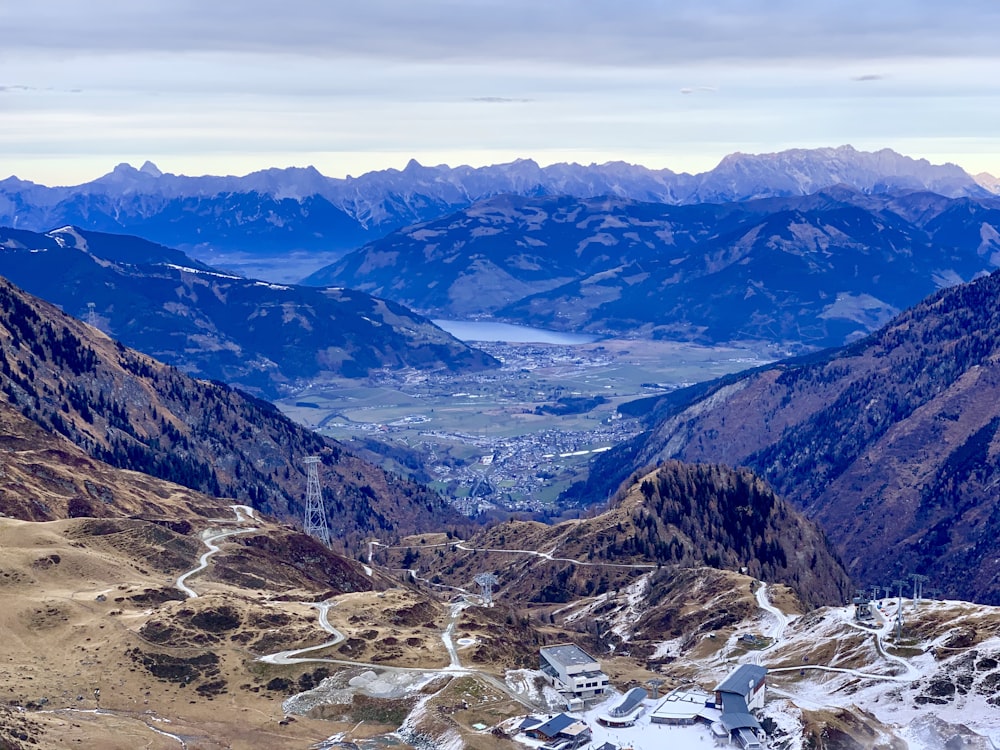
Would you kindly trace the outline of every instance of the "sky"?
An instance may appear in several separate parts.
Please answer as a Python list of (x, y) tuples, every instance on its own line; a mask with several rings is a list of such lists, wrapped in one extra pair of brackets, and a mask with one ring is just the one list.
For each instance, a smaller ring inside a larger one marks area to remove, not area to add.
[(1000, 175), (1000, 4), (992, 0), (857, 0), (804, 2), (777, 0), (443, 0), (36, 0), (0, 3), (0, 178), (12, 175), (49, 185), (77, 184), (99, 177), (119, 163), (153, 161), (164, 171), (180, 174), (244, 174), (267, 167), (312, 166), (333, 177), (405, 165), (411, 157), (425, 164), (484, 165), (531, 157), (540, 163), (622, 161), (688, 172), (707, 171), (731, 152), (757, 153), (848, 144), (865, 151), (889, 147), (910, 156)]

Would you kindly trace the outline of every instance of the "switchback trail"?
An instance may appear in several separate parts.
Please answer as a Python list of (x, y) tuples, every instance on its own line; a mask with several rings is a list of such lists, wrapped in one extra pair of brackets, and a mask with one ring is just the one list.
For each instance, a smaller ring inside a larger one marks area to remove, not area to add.
[[(256, 527), (247, 527), (209, 534), (207, 530), (203, 532), (202, 541), (209, 548), (200, 558), (199, 565), (183, 574), (176, 581), (176, 587), (180, 590), (189, 598), (198, 598), (198, 593), (186, 585), (185, 581), (191, 576), (205, 570), (208, 566), (208, 561), (211, 556), (218, 552), (220, 548), (215, 542), (230, 536), (254, 532), (259, 529)], [(232, 508), (236, 516), (235, 523), (244, 523), (254, 518), (255, 511), (247, 505), (233, 505)]]
[(299, 655), (331, 647), (345, 640), (345, 636), (329, 623), (327, 615), (330, 608), (337, 603), (328, 601), (320, 603), (306, 603), (310, 606), (319, 610), (319, 625), (327, 632), (333, 635), (332, 639), (319, 645), (297, 649), (283, 651), (259, 657), (257, 661), (278, 665), (288, 665), (319, 660), (311, 658), (299, 658)]

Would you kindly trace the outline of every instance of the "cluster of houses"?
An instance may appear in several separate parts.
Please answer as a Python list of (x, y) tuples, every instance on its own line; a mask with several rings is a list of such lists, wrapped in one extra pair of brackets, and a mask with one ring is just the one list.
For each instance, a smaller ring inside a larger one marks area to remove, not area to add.
[[(673, 725), (706, 724), (719, 744), (727, 744), (746, 750), (763, 750), (764, 731), (752, 711), (764, 707), (767, 668), (748, 664), (739, 666), (710, 693), (695, 689), (675, 690), (663, 697), (649, 713), (649, 723)], [(576, 645), (564, 644), (540, 649), (540, 669), (550, 683), (565, 699), (567, 710), (578, 712), (603, 700), (609, 690), (609, 680), (596, 660)], [(546, 718), (527, 717), (516, 729), (529, 737), (543, 742), (542, 750), (570, 750), (584, 747), (593, 736), (586, 723), (565, 713)], [(620, 728), (632, 726), (646, 710), (647, 692), (641, 688), (632, 688), (596, 720), (604, 726)], [(614, 750), (609, 747), (596, 750)]]

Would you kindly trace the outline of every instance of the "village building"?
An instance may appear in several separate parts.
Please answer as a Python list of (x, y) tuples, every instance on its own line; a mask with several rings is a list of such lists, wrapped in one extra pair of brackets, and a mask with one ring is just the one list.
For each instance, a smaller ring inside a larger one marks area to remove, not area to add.
[(541, 648), (539, 652), (540, 658), (540, 669), (556, 690), (566, 696), (568, 705), (571, 709), (578, 705), (603, 697), (609, 688), (609, 678), (601, 669), (598, 661), (574, 644), (563, 644)]
[(541, 723), (527, 729), (524, 734), (547, 743), (544, 747), (580, 747), (591, 739), (591, 731), (585, 722), (564, 713), (560, 713)]

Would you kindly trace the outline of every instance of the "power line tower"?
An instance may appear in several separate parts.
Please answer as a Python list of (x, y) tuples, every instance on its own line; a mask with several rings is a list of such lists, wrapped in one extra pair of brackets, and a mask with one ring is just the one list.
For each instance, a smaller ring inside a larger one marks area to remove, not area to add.
[(326, 516), (320, 483), (318, 469), (321, 459), (317, 456), (310, 456), (302, 460), (307, 467), (307, 479), (306, 500), (304, 520), (304, 530), (306, 534), (315, 538), (328, 548), (332, 547), (332, 540)]
[(481, 587), (481, 597), (483, 606), (488, 607), (493, 607), (492, 588), (500, 581), (491, 571), (477, 575), (474, 580)]
[(99, 328), (99, 321), (96, 312), (96, 303), (91, 301), (87, 303), (88, 311), (86, 315), (85, 322), (92, 327)]

